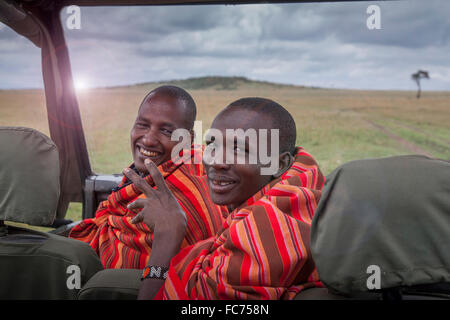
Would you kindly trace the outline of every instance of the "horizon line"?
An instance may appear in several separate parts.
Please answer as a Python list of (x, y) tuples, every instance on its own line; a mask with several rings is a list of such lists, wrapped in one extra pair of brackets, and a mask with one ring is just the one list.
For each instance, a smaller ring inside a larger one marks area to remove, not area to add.
[[(292, 87), (296, 87), (300, 89), (311, 89), (334, 90), (364, 91), (402, 91), (411, 92), (418, 91), (415, 89), (398, 89), (394, 88), (388, 89), (356, 88), (342, 87), (332, 87), (312, 86), (297, 84), (278, 82), (270, 82), (272, 81), (254, 79), (242, 76), (224, 76), (211, 75), (207, 76), (191, 77), (186, 78), (165, 80), (159, 80), (115, 85), (105, 86), (87, 87), (80, 90), (81, 91), (96, 89), (114, 89), (127, 87), (131, 87), (154, 84), (160, 84), (181, 81), (185, 81), (209, 78), (220, 78), (241, 80), (265, 84)], [(8, 90), (12, 91), (27, 90), (44, 90), (44, 87), (26, 87), (22, 88), (4, 87), (0, 87), (0, 91), (4, 91)], [(450, 91), (450, 88), (446, 90), (444, 89), (426, 89), (422, 88), (422, 91), (433, 92), (445, 92)], [(188, 89), (191, 90), (200, 90), (198, 89)]]

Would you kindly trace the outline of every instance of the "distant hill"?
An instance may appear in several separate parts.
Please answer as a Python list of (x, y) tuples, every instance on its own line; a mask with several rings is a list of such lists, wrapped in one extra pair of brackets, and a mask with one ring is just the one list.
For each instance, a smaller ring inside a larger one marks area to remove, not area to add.
[(304, 86), (299, 86), (283, 84), (279, 84), (265, 81), (251, 80), (244, 77), (234, 77), (212, 76), (204, 76), (206, 77), (189, 78), (182, 80), (173, 80), (154, 82), (143, 83), (127, 86), (125, 87), (153, 87), (165, 84), (179, 86), (185, 89), (190, 90), (212, 89), (219, 90), (236, 90), (241, 88), (256, 87), (285, 88), (285, 87), (300, 88), (307, 88)]

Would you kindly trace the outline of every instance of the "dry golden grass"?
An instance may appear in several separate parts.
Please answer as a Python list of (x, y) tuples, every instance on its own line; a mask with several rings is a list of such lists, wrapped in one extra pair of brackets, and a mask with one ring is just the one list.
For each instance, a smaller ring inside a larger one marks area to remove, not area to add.
[[(214, 88), (188, 90), (197, 102), (198, 110), (197, 120), (203, 120), (203, 130), (208, 129), (215, 115), (225, 106), (236, 99), (247, 96), (260, 96), (273, 99), (288, 109), (296, 121), (298, 130), (297, 143), (303, 146), (317, 159), (325, 174), (329, 174), (338, 165), (351, 160), (372, 157), (380, 157), (403, 154), (420, 153), (450, 160), (450, 92), (424, 92), (422, 99), (416, 99), (414, 92), (337, 90), (302, 88), (298, 87), (248, 83), (239, 85), (235, 90), (218, 90)], [(156, 84), (117, 88), (93, 89), (82, 91), (78, 94), (80, 109), (92, 166), (96, 173), (118, 173), (131, 162), (129, 132), (134, 120), (141, 100)], [(44, 95), (40, 90), (0, 91), (0, 125), (21, 125), (35, 128), (48, 134)]]
[[(220, 90), (216, 87), (205, 89), (189, 89), (197, 104), (198, 110), (197, 120), (203, 120), (203, 130), (208, 129), (215, 115), (229, 103), (239, 98), (253, 96), (270, 98), (278, 102), (290, 111), (297, 123), (297, 144), (306, 148), (317, 160), (324, 174), (328, 174), (340, 164), (357, 159), (391, 156), (405, 154), (420, 153), (443, 159), (450, 159), (450, 92), (424, 92), (421, 99), (415, 99), (415, 92), (336, 90), (303, 88), (250, 82), (237, 84), (233, 90)], [(129, 131), (134, 122), (139, 105), (144, 96), (158, 84), (151, 84), (117, 88), (91, 89), (79, 92), (78, 96), (81, 114), (92, 167), (95, 172), (108, 174), (121, 172), (132, 160), (130, 148)], [(0, 125), (21, 126), (33, 127), (49, 135), (45, 105), (45, 98), (42, 90), (0, 90)], [(78, 221), (81, 216), (81, 204), (72, 204), (67, 217)]]

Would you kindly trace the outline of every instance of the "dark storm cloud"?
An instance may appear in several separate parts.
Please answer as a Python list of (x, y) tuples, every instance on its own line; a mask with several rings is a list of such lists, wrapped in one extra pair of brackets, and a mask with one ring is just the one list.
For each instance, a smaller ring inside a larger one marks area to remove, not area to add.
[[(125, 7), (117, 8), (105, 7), (82, 8), (82, 14), (83, 32), (74, 32), (72, 36), (75, 38), (94, 39), (105, 38), (111, 40), (130, 42), (142, 41), (146, 41), (167, 36), (175, 33), (188, 31), (207, 30), (222, 24), (224, 16), (220, 7), (215, 7), (219, 10), (211, 10), (211, 7), (189, 6), (190, 7), (183, 6), (179, 7)], [(64, 20), (65, 14), (63, 10), (61, 15)]]
[[(373, 32), (365, 28), (358, 27), (359, 22), (358, 13), (364, 11), (365, 3), (351, 8), (352, 13), (345, 14), (345, 22), (339, 23), (339, 14), (331, 12), (325, 15), (331, 18), (327, 22), (327, 31), (332, 32), (335, 30), (335, 35), (344, 42), (349, 43), (361, 43), (385, 45), (413, 48), (419, 48), (429, 46), (437, 46), (444, 45), (449, 43), (450, 28), (450, 23), (448, 19), (448, 15), (450, 11), (450, 2), (427, 1), (426, 3), (418, 1), (414, 1), (404, 2), (399, 1), (395, 2), (385, 2), (379, 3), (382, 15), (382, 29), (377, 32)], [(328, 10), (332, 11), (332, 6)]]
[(450, 10), (450, 1), (430, 1), (425, 5), (419, 0), (414, 1), (382, 2), (374, 2), (381, 7), (382, 19), (382, 29), (375, 32), (367, 29), (365, 25), (367, 2), (347, 3), (292, 4), (261, 6), (242, 6), (225, 7), (221, 6), (159, 7), (139, 8), (95, 8), (83, 9), (83, 33), (73, 33), (73, 38), (82, 38), (105, 39), (128, 42), (156, 40), (174, 35), (194, 33), (198, 31), (217, 31), (223, 34), (237, 30), (239, 38), (249, 38), (259, 41), (281, 40), (290, 41), (320, 41), (332, 35), (344, 43), (361, 43), (397, 46), (415, 48), (433, 45), (444, 45), (450, 41), (450, 21), (448, 17)]
[(41, 71), (41, 67), (40, 50), (36, 46), (26, 39), (17, 35), (17, 34), (6, 26), (0, 23), (0, 88), (34, 88), (43, 86)]
[[(81, 8), (82, 30), (65, 30), (70, 52), (74, 76), (89, 78), (91, 84), (102, 86), (209, 75), (239, 75), (262, 80), (309, 85), (361, 88), (387, 88), (415, 89), (409, 75), (421, 68), (428, 68), (434, 80), (429, 82), (433, 89), (450, 89), (450, 63), (447, 56), (450, 49), (450, 2), (443, 0), (426, 1), (413, 0), (407, 1), (375, 2), (381, 9), (382, 30), (369, 30), (366, 26), (368, 2), (229, 6), (105, 7)], [(0, 30), (0, 58), (8, 56), (14, 66), (27, 64), (25, 57), (28, 51), (30, 56), (36, 54), (12, 33)], [(11, 45), (15, 48), (25, 48), (23, 57), (10, 56)], [(63, 10), (60, 17), (65, 25), (68, 14)], [(0, 62), (0, 72), (5, 74), (5, 62)], [(8, 83), (0, 77), (0, 87)]]
[(271, 39), (280, 39), (292, 41), (306, 40), (313, 41), (319, 41), (332, 35), (344, 43), (359, 43), (398, 46), (402, 47), (415, 48), (427, 46), (448, 44), (450, 35), (450, 21), (448, 17), (450, 10), (450, 2), (436, 1), (430, 1), (425, 4), (419, 1), (375, 2), (381, 8), (382, 29), (375, 32), (366, 28), (365, 21), (368, 16), (366, 12), (368, 2), (348, 3), (312, 4), (296, 7), (289, 5), (281, 5), (279, 13), (272, 15), (264, 21), (264, 29), (265, 37)]

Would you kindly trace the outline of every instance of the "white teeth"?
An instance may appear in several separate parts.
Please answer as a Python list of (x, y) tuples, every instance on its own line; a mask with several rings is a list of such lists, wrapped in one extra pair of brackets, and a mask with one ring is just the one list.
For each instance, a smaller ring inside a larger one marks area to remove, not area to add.
[(224, 186), (232, 184), (234, 182), (225, 182), (221, 181), (213, 180), (213, 184), (216, 185)]
[(140, 153), (146, 156), (150, 157), (154, 157), (158, 156), (158, 154), (160, 153), (146, 150), (145, 149), (141, 147), (140, 149)]

